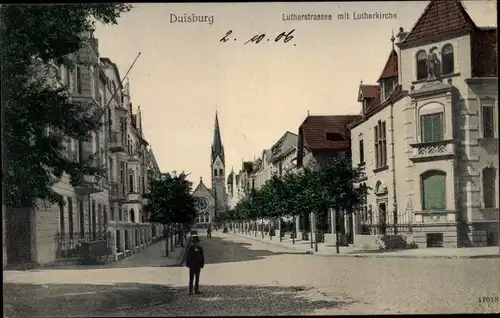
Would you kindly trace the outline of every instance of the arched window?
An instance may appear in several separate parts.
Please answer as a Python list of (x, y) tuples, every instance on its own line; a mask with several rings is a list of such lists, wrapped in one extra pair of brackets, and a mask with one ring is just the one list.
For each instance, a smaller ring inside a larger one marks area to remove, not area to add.
[(135, 223), (135, 213), (134, 209), (131, 209), (130, 212), (130, 221), (133, 223)]
[(482, 182), (483, 204), (483, 208), (494, 208), (496, 205), (496, 169), (492, 167), (485, 167), (482, 172)]
[(422, 210), (442, 210), (446, 209), (446, 173), (442, 171), (434, 170), (425, 172), (421, 176), (421, 194)]
[(213, 171), (214, 174), (214, 177), (217, 177), (217, 169), (214, 169), (214, 173)]
[(452, 45), (448, 44), (443, 47), (442, 52), (442, 73), (443, 75), (450, 74), (454, 73), (454, 53)]
[(219, 176), (223, 176), (223, 169), (219, 169)]
[(416, 56), (417, 77), (417, 80), (423, 79), (427, 78), (428, 74), (427, 69), (427, 63), (426, 58), (427, 60), (427, 55), (425, 51), (419, 51)]

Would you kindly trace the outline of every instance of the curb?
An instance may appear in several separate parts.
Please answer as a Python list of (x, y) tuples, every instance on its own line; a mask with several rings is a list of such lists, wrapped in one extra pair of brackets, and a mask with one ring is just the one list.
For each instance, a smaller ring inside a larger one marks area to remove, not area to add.
[(233, 235), (272, 245), (279, 246), (284, 248), (301, 252), (301, 251), (305, 254), (324, 257), (339, 257), (362, 258), (386, 258), (423, 259), (491, 259), (500, 258), (500, 255), (482, 254), (484, 255), (390, 255), (388, 251), (387, 254), (379, 254), (371, 253), (363, 254), (357, 253), (345, 254), (335, 254), (327, 253), (319, 251), (317, 252), (311, 251), (311, 248), (304, 250), (280, 244), (281, 243), (270, 241), (265, 241), (244, 235), (236, 234), (231, 234)]

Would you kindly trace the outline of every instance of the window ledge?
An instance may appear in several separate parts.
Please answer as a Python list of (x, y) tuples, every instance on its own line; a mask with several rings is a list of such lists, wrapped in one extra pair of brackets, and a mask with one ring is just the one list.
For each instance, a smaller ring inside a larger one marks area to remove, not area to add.
[[(447, 79), (450, 78), (458, 77), (462, 74), (457, 72), (458, 73), (454, 73), (443, 75), (441, 75), (437, 80)], [(424, 83), (428, 81), (428, 78), (426, 78), (417, 80), (411, 82), (411, 84), (419, 84)], [(434, 80), (432, 81), (436, 80), (436, 79), (432, 79)]]
[(388, 165), (384, 165), (386, 166), (382, 166), (372, 170), (374, 171), (372, 172), (376, 173), (387, 170), (388, 169)]

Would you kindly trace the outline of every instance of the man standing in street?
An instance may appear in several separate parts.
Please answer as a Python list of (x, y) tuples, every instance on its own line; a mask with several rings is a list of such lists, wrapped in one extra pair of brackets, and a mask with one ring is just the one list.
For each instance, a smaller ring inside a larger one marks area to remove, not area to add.
[(200, 294), (199, 287), (199, 282), (201, 269), (204, 267), (204, 255), (202, 247), (199, 244), (200, 240), (198, 235), (193, 235), (191, 239), (191, 244), (188, 249), (186, 255), (186, 265), (189, 269), (189, 295), (192, 295), (193, 291), (193, 279), (194, 281), (194, 290), (196, 294)]

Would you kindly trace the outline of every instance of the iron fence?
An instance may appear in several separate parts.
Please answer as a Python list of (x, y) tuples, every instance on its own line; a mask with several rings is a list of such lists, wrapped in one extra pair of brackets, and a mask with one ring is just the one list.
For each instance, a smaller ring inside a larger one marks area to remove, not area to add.
[(101, 231), (89, 232), (75, 232), (71, 233), (65, 232), (58, 232), (55, 237), (55, 240), (57, 245), (56, 254), (56, 258), (72, 258), (78, 256), (77, 249), (84, 243), (95, 241), (106, 241), (108, 246), (111, 246), (112, 241), (112, 237), (111, 232)]

